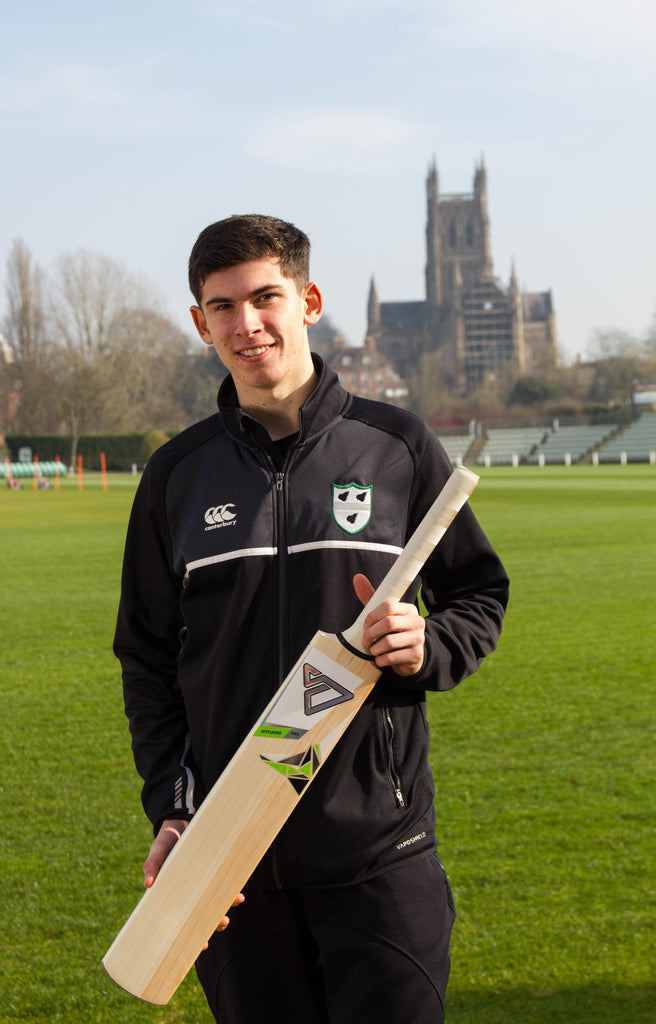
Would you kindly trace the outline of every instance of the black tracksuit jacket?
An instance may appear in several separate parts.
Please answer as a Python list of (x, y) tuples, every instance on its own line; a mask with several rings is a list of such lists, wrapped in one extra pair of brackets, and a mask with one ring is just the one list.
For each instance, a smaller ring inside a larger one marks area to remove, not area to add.
[[(452, 469), (443, 448), (422, 419), (395, 407), (354, 397), (342, 388), (335, 374), (315, 357), (320, 380), (301, 410), (299, 435), (282, 459), (263, 428), (240, 410), (231, 377), (219, 389), (219, 412), (183, 432), (153, 454), (140, 481), (128, 528), (115, 647), (122, 666), (125, 702), (137, 770), (144, 780), (142, 803), (156, 830), (164, 818), (190, 818), (317, 629), (336, 634), (354, 622), (361, 607), (351, 587), (355, 572), (364, 572), (376, 586), (439, 492)], [(422, 597), (428, 608), (425, 663), (418, 675), (404, 679), (387, 669), (254, 874), (253, 884), (299, 887), (350, 884), (435, 849), (434, 789), (427, 757), (429, 738), (425, 712), (425, 690), (449, 690), (474, 671), (497, 643), (508, 595), (507, 574), (467, 505), (444, 536), (422, 573)], [(339, 495), (349, 485), (367, 489), (366, 510), (350, 522), (339, 516)]]

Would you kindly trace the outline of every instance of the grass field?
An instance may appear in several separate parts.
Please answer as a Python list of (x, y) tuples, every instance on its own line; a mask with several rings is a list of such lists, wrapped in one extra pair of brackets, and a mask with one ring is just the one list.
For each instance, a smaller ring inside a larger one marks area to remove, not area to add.
[[(511, 602), (500, 647), (475, 677), (453, 692), (430, 697), (440, 850), (451, 877), (458, 909), (447, 1014), (448, 1024), (652, 1024), (656, 1017), (656, 872), (653, 865), (656, 818), (654, 572), (656, 565), (656, 470), (651, 466), (487, 469), (471, 502), (511, 575)], [(117, 664), (110, 653), (124, 533), (135, 480), (111, 476), (107, 492), (90, 476), (82, 493), (67, 480), (59, 492), (0, 491), (0, 534), (3, 566), (0, 752), (2, 757), (0, 846), (3, 888), (0, 1022), (208, 1024), (211, 1019), (192, 976), (165, 1009), (141, 1004), (117, 990), (103, 975), (99, 960), (141, 894), (140, 865), (151, 837), (141, 810), (122, 707)]]

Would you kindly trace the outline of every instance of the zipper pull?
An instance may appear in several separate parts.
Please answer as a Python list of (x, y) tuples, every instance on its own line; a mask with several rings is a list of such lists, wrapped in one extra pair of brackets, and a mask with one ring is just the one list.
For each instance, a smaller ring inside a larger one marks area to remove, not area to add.
[(276, 472), (276, 490), (281, 493), (283, 489), (284, 477), (284, 472)]
[(399, 807), (405, 807), (405, 803), (404, 799), (403, 794), (400, 788), (395, 788), (395, 796)]

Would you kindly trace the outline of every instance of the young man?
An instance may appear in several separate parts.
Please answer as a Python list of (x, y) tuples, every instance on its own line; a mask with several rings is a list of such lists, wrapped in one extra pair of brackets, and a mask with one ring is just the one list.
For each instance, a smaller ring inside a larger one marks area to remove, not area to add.
[[(352, 622), (452, 472), (444, 450), (422, 420), (402, 410), (351, 396), (309, 347), (306, 329), (322, 316), (322, 292), (309, 276), (309, 239), (294, 226), (270, 217), (243, 216), (214, 223), (200, 234), (188, 261), (193, 320), (203, 342), (214, 347), (230, 373), (219, 390), (219, 412), (186, 430), (154, 454), (139, 486), (128, 530), (115, 650), (122, 663), (125, 699), (137, 767), (144, 780), (142, 799), (157, 836), (144, 865), (145, 885), (150, 885), (188, 821), (317, 628), (336, 633)], [(436, 853), (433, 781), (427, 758), (426, 690), (448, 690), (472, 673), (496, 644), (508, 596), (507, 575), (468, 507), (462, 510), (424, 569), (421, 586), (429, 616), (418, 614), (414, 590), (403, 602), (383, 604), (366, 619), (364, 640), (383, 673), (375, 689), (248, 883), (246, 890), (198, 960), (197, 970), (211, 1009), (220, 1024), (378, 1024), (383, 1020), (436, 1024), (442, 1021), (454, 908), (447, 877)], [(348, 487), (362, 495), (362, 512), (341, 516), (337, 495)]]

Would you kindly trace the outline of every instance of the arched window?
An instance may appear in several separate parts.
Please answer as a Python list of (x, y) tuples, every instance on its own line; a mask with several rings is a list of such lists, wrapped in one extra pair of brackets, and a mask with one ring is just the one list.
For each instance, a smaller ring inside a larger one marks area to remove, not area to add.
[(449, 228), (449, 244), (452, 249), (456, 247), (457, 234), (456, 233), (456, 225), (454, 221), (451, 221)]
[(466, 243), (468, 247), (472, 247), (474, 243), (474, 232), (472, 223), (468, 220), (466, 227)]

